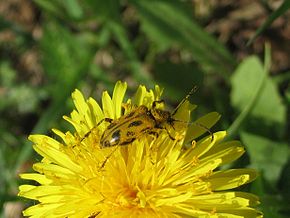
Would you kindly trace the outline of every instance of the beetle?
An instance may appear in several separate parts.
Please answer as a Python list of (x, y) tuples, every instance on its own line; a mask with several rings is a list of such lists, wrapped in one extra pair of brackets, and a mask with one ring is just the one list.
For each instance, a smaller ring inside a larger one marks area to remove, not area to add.
[(174, 121), (170, 113), (170, 112), (156, 108), (156, 105), (162, 101), (154, 101), (151, 109), (150, 109), (143, 105), (139, 106), (133, 110), (129, 113), (120, 117), (119, 119), (113, 120), (105, 119), (110, 123), (103, 133), (100, 140), (101, 147), (105, 147), (120, 146), (126, 145), (132, 142), (146, 133), (157, 135), (156, 129), (165, 129), (171, 139), (175, 139), (170, 134), (166, 127), (166, 123), (167, 124), (172, 126)]
[[(153, 101), (151, 109), (145, 106), (146, 105), (134, 106), (133, 108), (129, 113), (125, 114), (117, 119), (105, 118), (98, 122), (96, 126), (99, 126), (103, 121), (110, 123), (103, 132), (100, 138), (100, 148), (112, 147), (116, 147), (105, 159), (99, 168), (103, 168), (112, 154), (114, 153), (118, 146), (123, 146), (129, 144), (133, 142), (137, 139), (141, 137), (146, 133), (158, 136), (159, 134), (157, 130), (160, 129), (166, 130), (167, 133), (171, 140), (175, 140), (175, 137), (170, 134), (168, 127), (170, 127), (175, 130), (174, 123), (179, 122), (189, 124), (192, 122), (188, 122), (174, 119), (174, 115), (175, 115), (182, 104), (189, 99), (189, 97), (195, 92), (196, 88), (195, 86), (180, 103), (171, 114), (169, 111), (163, 110), (158, 108), (158, 104), (162, 104), (165, 102), (163, 100), (159, 100)], [(211, 134), (213, 141), (213, 135), (207, 127), (198, 123), (194, 124), (202, 127)], [(83, 139), (89, 135), (91, 131), (85, 135)]]
[(183, 121), (175, 120), (173, 117), (178, 110), (181, 105), (192, 95), (196, 88), (194, 87), (188, 94), (180, 103), (175, 110), (171, 114), (169, 111), (163, 110), (158, 108), (158, 104), (162, 104), (165, 102), (162, 100), (152, 102), (152, 106), (150, 109), (144, 105), (138, 106), (127, 114), (126, 114), (115, 120), (107, 118), (100, 121), (98, 125), (102, 122), (105, 121), (110, 123), (104, 131), (100, 139), (100, 144), (102, 148), (107, 147), (117, 146), (121, 146), (126, 145), (132, 142), (146, 133), (152, 134), (156, 136), (158, 135), (157, 129), (165, 129), (171, 139), (175, 141), (175, 137), (171, 135), (168, 129), (168, 125), (174, 129), (174, 122), (185, 122)]

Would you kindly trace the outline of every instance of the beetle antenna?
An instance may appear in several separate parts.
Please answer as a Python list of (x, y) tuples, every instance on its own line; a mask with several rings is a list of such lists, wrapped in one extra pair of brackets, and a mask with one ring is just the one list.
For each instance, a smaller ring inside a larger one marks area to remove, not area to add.
[(191, 95), (197, 91), (198, 87), (196, 86), (194, 86), (186, 96), (184, 99), (183, 97), (183, 99), (179, 104), (174, 110), (172, 113), (172, 116), (174, 116), (178, 110), (181, 105), (190, 98)]
[(196, 122), (188, 122), (180, 120), (174, 120), (174, 122), (180, 122), (188, 124), (191, 124), (201, 127), (207, 131), (211, 136), (211, 143), (213, 141), (214, 137), (213, 133), (212, 133), (208, 127), (203, 124)]

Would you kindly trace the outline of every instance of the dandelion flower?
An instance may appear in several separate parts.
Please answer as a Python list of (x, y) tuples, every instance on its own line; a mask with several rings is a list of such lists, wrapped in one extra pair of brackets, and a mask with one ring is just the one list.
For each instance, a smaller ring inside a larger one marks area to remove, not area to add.
[[(33, 217), (144, 217), (173, 217), (236, 218), (245, 217), (249, 218), (262, 217), (261, 213), (254, 208), (259, 202), (257, 197), (249, 193), (234, 191), (232, 189), (250, 182), (256, 178), (256, 171), (248, 169), (217, 170), (218, 167), (233, 161), (240, 157), (244, 152), (242, 145), (237, 141), (224, 142), (225, 131), (216, 132), (197, 140), (208, 129), (200, 125), (193, 125), (199, 123), (210, 128), (217, 120), (217, 113), (211, 113), (199, 119), (191, 125), (184, 125), (190, 118), (190, 113), (195, 107), (186, 100), (182, 102), (173, 119), (185, 121), (176, 123), (179, 127), (164, 129), (153, 129), (157, 134), (144, 133), (131, 142), (124, 146), (115, 146), (103, 148), (100, 143), (100, 139), (109, 124), (108, 122), (99, 122), (105, 118), (109, 118), (115, 120), (128, 113), (138, 106), (143, 105), (150, 109), (153, 102), (160, 99), (162, 91), (157, 85), (154, 90), (148, 90), (143, 86), (139, 87), (134, 98), (123, 102), (127, 86), (126, 83), (116, 82), (112, 98), (105, 91), (102, 96), (102, 108), (92, 97), (86, 100), (80, 91), (76, 90), (72, 95), (76, 110), (72, 111), (70, 117), (64, 116), (64, 119), (74, 126), (75, 132), (63, 132), (53, 128), (54, 133), (58, 136), (58, 140), (44, 135), (32, 135), (28, 138), (34, 143), (33, 147), (35, 151), (43, 157), (41, 161), (33, 165), (34, 173), (21, 174), (21, 179), (34, 180), (36, 185), (20, 185), (19, 196), (35, 200), (36, 204), (23, 211), (24, 216)], [(168, 136), (174, 133), (174, 139)], [(119, 127), (123, 131), (124, 125)], [(126, 110), (121, 110), (124, 105)]]

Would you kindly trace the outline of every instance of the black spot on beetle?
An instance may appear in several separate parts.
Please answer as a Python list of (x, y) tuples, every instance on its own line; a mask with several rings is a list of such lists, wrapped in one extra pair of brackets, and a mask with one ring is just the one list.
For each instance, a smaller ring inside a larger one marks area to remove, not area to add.
[(116, 131), (112, 133), (112, 136), (110, 140), (107, 140), (102, 143), (102, 146), (105, 147), (109, 147), (117, 145), (120, 141), (120, 130), (116, 130)]
[(113, 137), (111, 138), (116, 140), (120, 138), (120, 130), (115, 130), (117, 131), (113, 132), (112, 136)]
[(159, 133), (155, 131), (150, 131), (148, 134), (152, 135), (157, 138), (159, 135)]
[(103, 147), (110, 147), (111, 145), (111, 144), (107, 139), (105, 142), (104, 140)]
[(135, 135), (135, 133), (131, 131), (129, 131), (126, 133), (127, 137), (130, 137)]
[(122, 146), (132, 143), (135, 139), (136, 141), (136, 138), (130, 138), (126, 140), (119, 144)]
[(151, 127), (147, 127), (141, 130), (142, 134), (143, 132), (147, 132), (148, 130), (153, 129)]
[(137, 121), (134, 121), (128, 125), (128, 128), (136, 126), (134, 127), (139, 126), (144, 123), (140, 120)]

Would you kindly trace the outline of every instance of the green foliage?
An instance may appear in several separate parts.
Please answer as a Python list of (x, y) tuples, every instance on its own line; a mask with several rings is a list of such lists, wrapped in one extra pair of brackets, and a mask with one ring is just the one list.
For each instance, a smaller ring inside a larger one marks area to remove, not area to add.
[[(206, 21), (194, 15), (194, 9), (190, 1), (138, 0), (123, 1), (113, 0), (102, 1), (98, 0), (53, 0), (49, 1), (33, 0), (34, 18), (30, 26), (0, 15), (0, 32), (10, 31), (13, 35), (7, 40), (0, 41), (0, 182), (1, 187), (0, 196), (1, 207), (8, 201), (17, 202), (15, 195), (19, 181), (17, 177), (18, 172), (35, 160), (31, 145), (26, 139), (30, 133), (42, 133), (51, 134), (50, 129), (54, 127), (63, 130), (68, 128), (61, 118), (62, 114), (69, 114), (72, 109), (70, 94), (76, 88), (83, 90), (87, 96), (93, 96), (99, 99), (103, 89), (112, 90), (114, 83), (118, 80), (128, 81), (129, 85), (129, 94), (140, 83), (153, 87), (157, 83), (165, 88), (164, 98), (172, 108), (184, 97), (193, 86), (197, 85), (198, 89), (191, 99), (198, 106), (193, 115), (201, 125), (191, 125), (190, 130), (197, 138), (203, 133), (205, 127), (215, 130), (228, 129), (229, 138), (240, 139), (245, 146), (247, 151), (242, 161), (235, 163), (240, 167), (251, 167), (259, 170), (262, 176), (249, 188), (261, 197), (261, 207), (267, 217), (286, 217), (289, 212), (290, 194), (289, 188), (290, 172), (289, 132), (290, 72), (271, 72), (270, 49), (266, 47), (264, 64), (258, 55), (253, 53), (244, 55), (243, 61), (238, 59), (239, 51), (230, 44), (223, 43), (217, 37), (206, 30)], [(289, 1), (285, 1), (256, 32), (251, 42), (255, 45), (255, 37), (262, 34), (277, 17), (281, 16), (289, 7)], [(212, 127), (202, 115), (212, 111), (218, 111), (206, 115), (218, 121), (218, 126)], [(26, 55), (35, 52), (34, 57), (25, 62)], [(188, 134), (187, 141), (192, 138)], [(0, 33), (0, 40), (4, 38)]]
[(168, 49), (173, 45), (179, 46), (183, 49), (188, 49), (196, 62), (204, 68), (205, 72), (212, 71), (217, 72), (226, 77), (231, 71), (235, 65), (235, 61), (224, 46), (216, 41), (213, 37), (208, 34), (196, 23), (194, 21), (182, 3), (177, 1), (166, 1), (160, 0), (158, 1), (132, 1), (136, 6), (141, 18), (143, 30), (157, 46), (157, 50), (161, 52)]
[[(57, 101), (63, 101), (64, 99), (63, 95), (67, 95), (64, 97), (66, 98), (76, 85), (79, 80), (87, 73), (90, 62), (92, 58), (92, 54), (86, 41), (82, 40), (82, 37), (77, 35), (73, 35), (67, 30), (63, 27), (55, 23), (49, 23), (44, 29), (44, 36), (40, 42), (41, 50), (43, 53), (43, 65), (46, 66), (44, 70), (51, 81), (52, 81), (50, 89), (54, 99), (61, 99)], [(68, 90), (66, 93), (62, 92)]]

